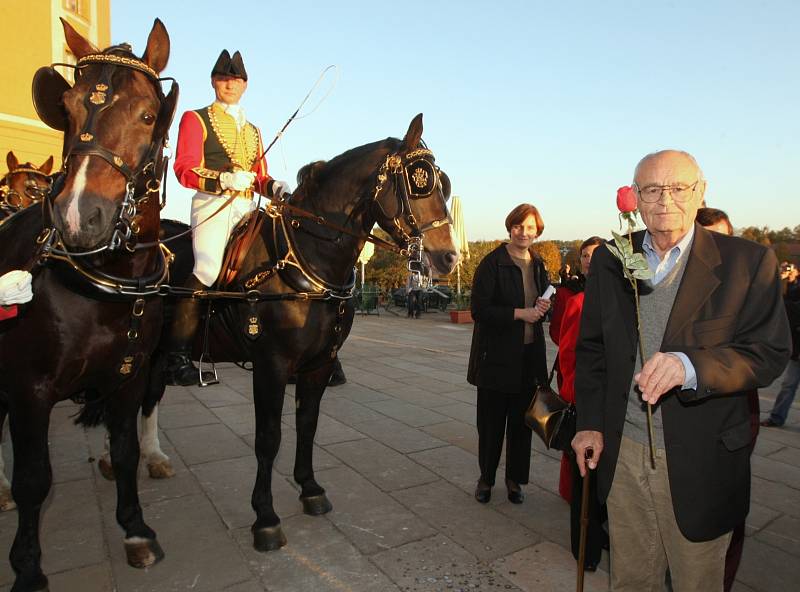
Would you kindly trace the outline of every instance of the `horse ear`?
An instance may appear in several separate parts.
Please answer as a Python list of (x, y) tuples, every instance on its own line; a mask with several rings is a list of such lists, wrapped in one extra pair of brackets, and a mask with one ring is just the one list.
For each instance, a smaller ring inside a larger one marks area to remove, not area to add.
[(6, 160), (9, 172), (17, 168), (19, 163), (17, 158), (14, 154), (13, 151), (9, 151), (7, 155), (7, 159)]
[(99, 49), (77, 32), (64, 18), (60, 17), (64, 31), (66, 43), (73, 55), (78, 59), (90, 54), (99, 53)]
[(154, 70), (159, 73), (166, 67), (169, 58), (170, 50), (170, 41), (169, 36), (163, 23), (160, 19), (156, 18), (148, 38), (146, 51), (141, 59)]
[(423, 129), (422, 119), (424, 114), (420, 113), (412, 120), (403, 140), (401, 148), (404, 150), (412, 150), (418, 147), (421, 140)]
[(54, 159), (52, 155), (39, 167), (40, 171), (46, 175), (50, 174), (52, 170)]

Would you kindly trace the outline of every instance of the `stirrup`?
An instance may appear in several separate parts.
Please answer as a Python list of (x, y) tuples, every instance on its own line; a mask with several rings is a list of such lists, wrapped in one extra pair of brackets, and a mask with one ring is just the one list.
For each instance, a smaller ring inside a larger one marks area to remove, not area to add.
[(219, 383), (218, 375), (214, 361), (208, 355), (208, 362), (211, 366), (211, 371), (213, 374), (213, 380), (205, 381), (203, 377), (203, 366), (205, 362), (206, 354), (202, 353), (198, 362), (198, 382), (200, 387), (205, 387), (214, 385)]

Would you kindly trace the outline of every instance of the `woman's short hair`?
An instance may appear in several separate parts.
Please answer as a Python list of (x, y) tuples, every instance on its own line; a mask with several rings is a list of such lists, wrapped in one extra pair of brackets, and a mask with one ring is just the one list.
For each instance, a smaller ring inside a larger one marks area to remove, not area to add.
[(579, 256), (581, 255), (584, 249), (590, 246), (597, 246), (601, 245), (605, 243), (604, 239), (598, 236), (593, 236), (583, 241), (578, 251)]
[(533, 215), (537, 226), (537, 238), (541, 235), (544, 229), (544, 222), (537, 208), (531, 204), (524, 203), (515, 207), (507, 216), (505, 220), (505, 225), (508, 232), (510, 233), (512, 226), (522, 224), (528, 216)]
[(714, 208), (702, 207), (697, 210), (696, 220), (701, 226), (705, 227), (714, 225), (723, 222), (726, 224), (729, 236), (734, 234), (734, 230), (728, 216), (724, 211)]

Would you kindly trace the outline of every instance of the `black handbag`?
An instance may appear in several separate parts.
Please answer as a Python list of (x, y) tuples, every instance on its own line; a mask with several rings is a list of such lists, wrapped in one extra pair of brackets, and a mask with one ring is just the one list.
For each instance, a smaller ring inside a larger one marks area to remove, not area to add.
[(550, 374), (547, 385), (538, 385), (529, 406), (524, 415), (525, 424), (537, 434), (543, 441), (547, 449), (554, 449), (569, 453), (572, 451), (571, 443), (576, 431), (576, 412), (575, 405), (568, 402), (550, 387), (558, 360), (557, 356)]

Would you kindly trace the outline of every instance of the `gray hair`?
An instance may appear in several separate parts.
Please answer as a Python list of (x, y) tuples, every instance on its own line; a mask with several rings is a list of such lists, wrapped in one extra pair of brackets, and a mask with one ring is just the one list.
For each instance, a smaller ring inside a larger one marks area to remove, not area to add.
[(640, 160), (635, 169), (633, 179), (635, 184), (641, 166), (647, 161), (652, 158), (658, 157), (669, 153), (678, 154), (684, 156), (696, 168), (698, 175), (698, 181), (705, 181), (703, 172), (696, 160), (691, 154), (685, 151), (672, 149), (666, 149), (647, 154), (647, 155)]

